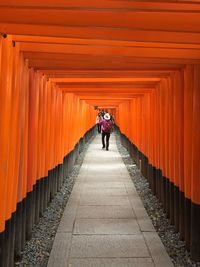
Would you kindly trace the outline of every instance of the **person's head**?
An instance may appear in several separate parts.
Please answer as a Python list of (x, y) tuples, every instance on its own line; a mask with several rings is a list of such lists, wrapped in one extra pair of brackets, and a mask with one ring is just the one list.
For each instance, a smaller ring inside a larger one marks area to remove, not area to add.
[(108, 113), (107, 112), (104, 116), (105, 121), (106, 120), (110, 120), (110, 114)]

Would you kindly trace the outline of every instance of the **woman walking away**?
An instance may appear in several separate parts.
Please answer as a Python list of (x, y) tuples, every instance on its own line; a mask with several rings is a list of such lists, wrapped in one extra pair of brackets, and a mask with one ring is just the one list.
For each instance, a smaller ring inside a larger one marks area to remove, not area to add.
[[(113, 123), (109, 114), (110, 113), (106, 113), (103, 118), (104, 119), (100, 121), (101, 128), (102, 132), (102, 149), (106, 148), (106, 150), (109, 150), (109, 142), (110, 134), (112, 130)], [(105, 143), (105, 136), (106, 138), (106, 146)]]

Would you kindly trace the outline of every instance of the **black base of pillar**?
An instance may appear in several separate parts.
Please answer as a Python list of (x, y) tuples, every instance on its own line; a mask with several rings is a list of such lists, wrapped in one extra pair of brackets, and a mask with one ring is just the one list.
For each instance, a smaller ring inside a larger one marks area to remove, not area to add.
[(184, 215), (184, 223), (185, 227), (184, 234), (186, 245), (187, 250), (190, 250), (190, 241), (191, 225), (191, 200), (190, 200), (186, 198), (185, 197), (184, 213), (185, 217)]
[(170, 223), (173, 224), (174, 224), (174, 184), (170, 182), (169, 181), (169, 186), (170, 202)]
[(17, 204), (16, 214), (15, 229), (15, 246), (14, 253), (16, 261), (21, 259), (22, 241), (22, 229), (23, 219), (22, 212), (23, 206), (22, 202), (21, 202)]
[(33, 206), (34, 201), (33, 196), (33, 192), (29, 192), (27, 195), (26, 200), (26, 236), (27, 240), (31, 239), (32, 234), (33, 220), (33, 212), (34, 204)]
[(192, 203), (191, 204), (191, 243), (190, 248), (191, 258), (196, 261), (200, 261), (200, 205), (199, 205)]
[(179, 192), (179, 231), (181, 240), (184, 240), (185, 233), (184, 235), (185, 224), (184, 217), (185, 217), (184, 212), (184, 201), (185, 203), (184, 193), (180, 191)]
[(166, 210), (165, 208), (166, 217), (169, 218), (170, 216), (170, 182), (168, 178), (166, 178), (166, 186), (165, 184), (166, 188)]
[(179, 196), (180, 194), (179, 189), (175, 184), (174, 186), (174, 222), (175, 228), (178, 233), (179, 229), (179, 224), (180, 210), (179, 205), (180, 207), (179, 202)]
[(166, 177), (162, 175), (162, 171), (160, 174), (161, 188), (161, 193), (160, 191), (161, 197), (161, 202), (163, 207), (164, 213), (166, 210)]
[(156, 178), (156, 195), (161, 202), (161, 193), (162, 179), (161, 181), (162, 177), (162, 173), (160, 169), (156, 169), (156, 174), (155, 172)]
[(35, 197), (35, 222), (33, 223), (37, 224), (39, 222), (40, 204), (40, 182), (38, 181), (37, 180), (36, 185), (35, 190), (36, 188)]

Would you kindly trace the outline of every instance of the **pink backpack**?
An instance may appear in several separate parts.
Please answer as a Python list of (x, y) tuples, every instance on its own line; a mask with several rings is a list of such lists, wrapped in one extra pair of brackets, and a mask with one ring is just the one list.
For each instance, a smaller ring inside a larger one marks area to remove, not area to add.
[(112, 130), (112, 124), (110, 120), (105, 120), (103, 124), (103, 128), (104, 130), (103, 131), (107, 133), (110, 133)]

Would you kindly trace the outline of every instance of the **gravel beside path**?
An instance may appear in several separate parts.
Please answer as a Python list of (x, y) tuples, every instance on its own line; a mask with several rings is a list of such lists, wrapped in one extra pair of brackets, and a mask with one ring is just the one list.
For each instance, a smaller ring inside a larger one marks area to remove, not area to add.
[(143, 177), (140, 171), (126, 149), (121, 145), (120, 138), (119, 134), (116, 132), (117, 147), (133, 181), (137, 191), (143, 202), (145, 208), (152, 221), (152, 222), (162, 241), (167, 251), (173, 262), (175, 267), (200, 267), (200, 262), (194, 263), (190, 258), (190, 254), (186, 250), (185, 246), (185, 242), (181, 241), (180, 238), (179, 233), (176, 233), (174, 226), (170, 225), (169, 220), (166, 218), (161, 205), (157, 198), (154, 196), (149, 188), (149, 184), (147, 180)]
[(32, 236), (31, 240), (26, 242), (25, 248), (22, 254), (22, 260), (14, 263), (16, 267), (46, 267), (47, 265), (50, 253), (57, 230), (59, 223), (73, 187), (75, 180), (78, 175), (87, 149), (89, 144), (93, 140), (89, 140), (91, 141), (85, 145), (82, 152), (79, 155), (72, 170), (68, 176), (64, 180), (63, 186), (49, 205), (49, 206), (40, 219), (38, 224), (33, 227)]

